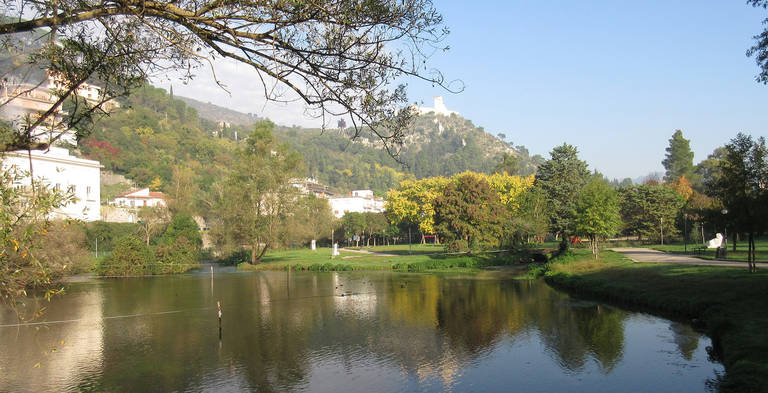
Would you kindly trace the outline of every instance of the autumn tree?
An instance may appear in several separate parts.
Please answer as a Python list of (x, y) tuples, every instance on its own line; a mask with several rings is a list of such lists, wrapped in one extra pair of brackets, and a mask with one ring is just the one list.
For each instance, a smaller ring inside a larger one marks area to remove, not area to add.
[(387, 194), (387, 200), (386, 209), (391, 220), (396, 224), (404, 223), (407, 225), (416, 225), (418, 230), (421, 234), (422, 243), (424, 243), (424, 234), (435, 233), (434, 221), (435, 213), (434, 207), (436, 199), (441, 195), (444, 189), (450, 180), (443, 177), (433, 177), (419, 180), (405, 180), (400, 183), (400, 187), (396, 190), (390, 190)]
[[(324, 126), (339, 115), (351, 121), (354, 138), (367, 131), (384, 142), (387, 148), (400, 146), (406, 128), (415, 111), (403, 107), (407, 100), (403, 78), (412, 77), (446, 87), (445, 79), (439, 71), (428, 67), (426, 62), (448, 33), (442, 18), (429, 0), (379, 1), (366, 2), (343, 0), (318, 2), (271, 0), (264, 1), (238, 0), (226, 2), (208, 1), (132, 0), (116, 2), (100, 1), (86, 3), (74, 0), (20, 0), (1, 2), (0, 13), (8, 17), (0, 20), (0, 45), (13, 56), (22, 57), (24, 64), (31, 64), (34, 72), (12, 67), (3, 67), (3, 78), (24, 79), (34, 74), (32, 84), (40, 84), (47, 72), (59, 81), (51, 107), (35, 119), (20, 126), (13, 139), (0, 146), (0, 150), (45, 149), (48, 142), (35, 141), (39, 126), (50, 121), (69, 99), (73, 104), (57, 129), (68, 130), (86, 122), (102, 110), (109, 99), (127, 94), (147, 80), (177, 74), (187, 82), (202, 68), (210, 68), (214, 76), (217, 60), (224, 59), (244, 64), (256, 71), (253, 89), (262, 89), (265, 99), (281, 102), (298, 99), (307, 105), (308, 112), (322, 118)], [(102, 88), (96, 101), (83, 99), (75, 92), (86, 82), (94, 82)]]
[(566, 144), (556, 147), (550, 154), (550, 159), (540, 166), (535, 178), (535, 186), (543, 190), (548, 199), (550, 226), (550, 230), (561, 237), (561, 248), (567, 247), (567, 237), (574, 232), (575, 204), (579, 193), (590, 177), (586, 162), (579, 159), (577, 147)]
[(275, 247), (286, 233), (286, 223), (293, 212), (297, 191), (288, 181), (297, 174), (300, 163), (298, 154), (290, 150), (287, 144), (279, 143), (272, 133), (274, 124), (269, 121), (263, 121), (256, 124), (238, 154), (230, 174), (216, 190), (215, 212), (218, 217), (215, 223), (220, 241), (250, 250), (250, 264), (258, 264), (269, 249)]

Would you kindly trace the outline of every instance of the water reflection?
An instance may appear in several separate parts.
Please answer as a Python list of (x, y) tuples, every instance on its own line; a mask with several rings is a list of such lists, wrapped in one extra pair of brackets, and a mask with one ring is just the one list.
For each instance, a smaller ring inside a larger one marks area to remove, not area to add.
[[(577, 301), (538, 282), (451, 276), (382, 273), (297, 273), (217, 274), (213, 280), (207, 272), (201, 275), (97, 281), (72, 286), (69, 295), (54, 300), (45, 320), (70, 322), (18, 327), (7, 309), (0, 317), (0, 390), (25, 391), (56, 390), (118, 391), (139, 388), (152, 391), (197, 390), (320, 391), (505, 390), (511, 383), (529, 390), (560, 391), (566, 383), (570, 391), (596, 391), (637, 381), (636, 391), (676, 390), (700, 391), (719, 365), (707, 363), (702, 336), (686, 325), (631, 313), (592, 302)], [(223, 303), (222, 335), (219, 339), (215, 301)]]

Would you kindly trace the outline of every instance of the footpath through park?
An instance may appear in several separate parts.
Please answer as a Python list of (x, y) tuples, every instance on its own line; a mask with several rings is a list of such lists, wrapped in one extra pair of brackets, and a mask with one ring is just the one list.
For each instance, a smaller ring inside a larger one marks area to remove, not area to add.
[[(673, 254), (646, 248), (612, 248), (611, 250), (622, 254), (635, 262), (648, 263), (661, 263), (706, 266), (747, 267), (747, 262), (716, 260), (709, 260), (678, 254)], [(768, 263), (756, 263), (757, 268), (768, 268)]]

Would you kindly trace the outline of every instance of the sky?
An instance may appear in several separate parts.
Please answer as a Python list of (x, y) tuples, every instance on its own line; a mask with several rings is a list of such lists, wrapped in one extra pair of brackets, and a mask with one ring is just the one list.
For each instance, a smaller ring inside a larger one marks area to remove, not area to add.
[[(460, 79), (466, 88), (457, 95), (417, 80), (408, 80), (408, 100), (432, 106), (432, 96), (443, 95), (446, 106), (493, 134), (504, 133), (508, 140), (548, 159), (552, 147), (566, 143), (577, 146), (582, 159), (609, 178), (638, 178), (664, 169), (661, 165), (669, 139), (676, 129), (681, 129), (694, 151), (694, 164), (706, 158), (716, 147), (724, 145), (740, 131), (755, 137), (768, 135), (768, 86), (755, 82), (758, 67), (744, 52), (754, 44), (752, 37), (762, 31), (762, 20), (768, 17), (768, 10), (749, 7), (745, 1), (652, 1), (640, 2), (606, 1), (573, 2), (561, 1), (472, 1), (434, 1), (451, 32), (444, 42), (451, 49), (433, 54), (428, 63), (443, 72), (449, 80)], [(218, 77), (228, 86), (229, 93), (216, 86), (205, 72), (186, 85), (174, 83), (174, 93), (269, 118), (279, 124), (309, 126), (318, 124), (304, 113), (301, 104), (265, 104), (255, 75), (244, 65), (222, 63), (215, 66)]]

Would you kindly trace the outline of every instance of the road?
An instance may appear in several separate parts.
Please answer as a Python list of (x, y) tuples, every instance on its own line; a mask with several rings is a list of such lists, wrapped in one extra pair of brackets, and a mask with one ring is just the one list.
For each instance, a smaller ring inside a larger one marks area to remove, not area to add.
[[(624, 255), (635, 262), (654, 263), (687, 264), (691, 265), (708, 266), (747, 267), (747, 263), (743, 262), (714, 260), (708, 260), (677, 254), (671, 254), (646, 248), (613, 248), (612, 250), (620, 253)], [(768, 268), (768, 263), (757, 263), (757, 268)]]

